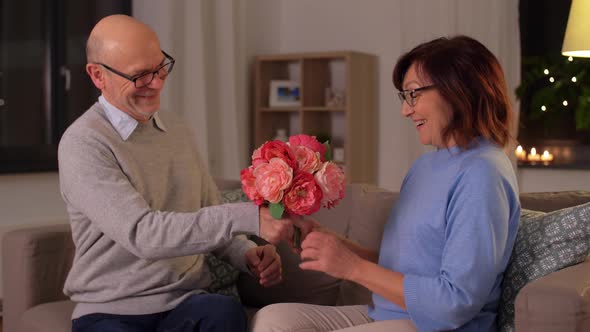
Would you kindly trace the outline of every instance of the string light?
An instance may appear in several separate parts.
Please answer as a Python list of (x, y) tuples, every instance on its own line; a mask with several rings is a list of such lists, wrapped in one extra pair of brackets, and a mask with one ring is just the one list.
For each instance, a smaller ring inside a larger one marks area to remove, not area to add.
[(577, 83), (577, 79), (575, 76), (571, 78), (571, 81), (575, 83), (576, 81)]
[(549, 80), (552, 84), (555, 80), (554, 77), (550, 77)]
[(565, 100), (562, 102), (563, 106), (568, 106), (568, 104), (567, 100)]
[(544, 69), (544, 71), (543, 71), (545, 75), (548, 75), (549, 74), (549, 70), (548, 69)]
[(545, 105), (542, 105), (541, 108), (542, 111), (546, 111), (547, 109)]
[(572, 62), (573, 61), (573, 57), (571, 56), (569, 56), (568, 59), (568, 61)]

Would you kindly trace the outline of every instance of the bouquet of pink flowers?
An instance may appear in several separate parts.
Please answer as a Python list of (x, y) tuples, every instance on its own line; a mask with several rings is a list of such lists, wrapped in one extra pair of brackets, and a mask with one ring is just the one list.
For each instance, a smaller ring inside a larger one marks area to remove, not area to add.
[(345, 177), (342, 168), (330, 161), (331, 154), (328, 142), (322, 144), (314, 136), (302, 135), (290, 136), (288, 144), (279, 140), (267, 141), (252, 153), (252, 165), (241, 171), (241, 180), (242, 188), (247, 197), (257, 205), (268, 204), (272, 216), (277, 219), (281, 218), (284, 211), (293, 215), (310, 215), (318, 211), (322, 205), (328, 209), (334, 206), (343, 198), (345, 185)]

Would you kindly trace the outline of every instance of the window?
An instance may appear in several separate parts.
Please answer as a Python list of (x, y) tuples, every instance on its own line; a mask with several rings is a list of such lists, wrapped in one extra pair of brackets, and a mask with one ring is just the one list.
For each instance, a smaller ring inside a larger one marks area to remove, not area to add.
[(548, 149), (555, 156), (555, 160), (550, 164), (522, 162), (522, 166), (579, 168), (590, 169), (590, 59), (565, 57), (560, 54), (572, 0), (555, 1), (551, 0), (520, 0), (520, 21), (522, 64), (522, 82), (516, 93), (520, 99), (520, 108), (519, 141), (527, 152), (534, 146), (539, 154)]
[(89, 33), (96, 22), (102, 17), (116, 13), (131, 14), (131, 0), (124, 1), (110, 0), (43, 0), (0, 0), (0, 173), (57, 170), (57, 144), (65, 129), (96, 100), (98, 93), (85, 73), (85, 44)]

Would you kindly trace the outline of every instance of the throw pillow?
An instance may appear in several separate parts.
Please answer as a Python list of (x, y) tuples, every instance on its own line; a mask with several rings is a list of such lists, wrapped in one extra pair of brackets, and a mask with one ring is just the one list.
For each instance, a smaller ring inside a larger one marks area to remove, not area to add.
[(498, 317), (498, 324), (501, 331), (514, 331), (514, 302), (518, 293), (527, 283), (569, 266), (583, 262), (590, 252), (590, 203), (589, 203), (547, 213), (522, 209), (518, 233), (510, 261), (504, 275)]
[(239, 276), (239, 271), (230, 264), (218, 258), (212, 254), (207, 254), (205, 258), (211, 274), (211, 283), (207, 289), (208, 293), (215, 293), (232, 297), (240, 303), (240, 298), (236, 283)]
[(249, 201), (245, 194), (240, 187), (235, 189), (225, 190), (220, 191), (222, 203), (224, 204), (229, 203), (243, 202), (247, 202)]
[[(240, 298), (237, 287), (237, 282), (239, 275), (239, 271), (227, 262), (218, 258), (212, 254), (208, 254), (205, 256), (211, 275), (211, 284), (207, 290), (211, 293), (215, 293), (233, 297), (240, 302)], [(222, 202), (223, 203), (248, 202), (247, 198), (241, 189), (234, 189), (230, 190), (224, 190), (220, 191)]]

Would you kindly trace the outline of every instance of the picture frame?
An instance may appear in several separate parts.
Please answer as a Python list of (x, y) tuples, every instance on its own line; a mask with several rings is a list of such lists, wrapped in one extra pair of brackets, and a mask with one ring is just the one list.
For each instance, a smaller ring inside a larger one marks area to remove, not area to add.
[(300, 87), (299, 83), (295, 81), (285, 80), (273, 80), (270, 82), (269, 105), (271, 107), (297, 107), (301, 105)]

